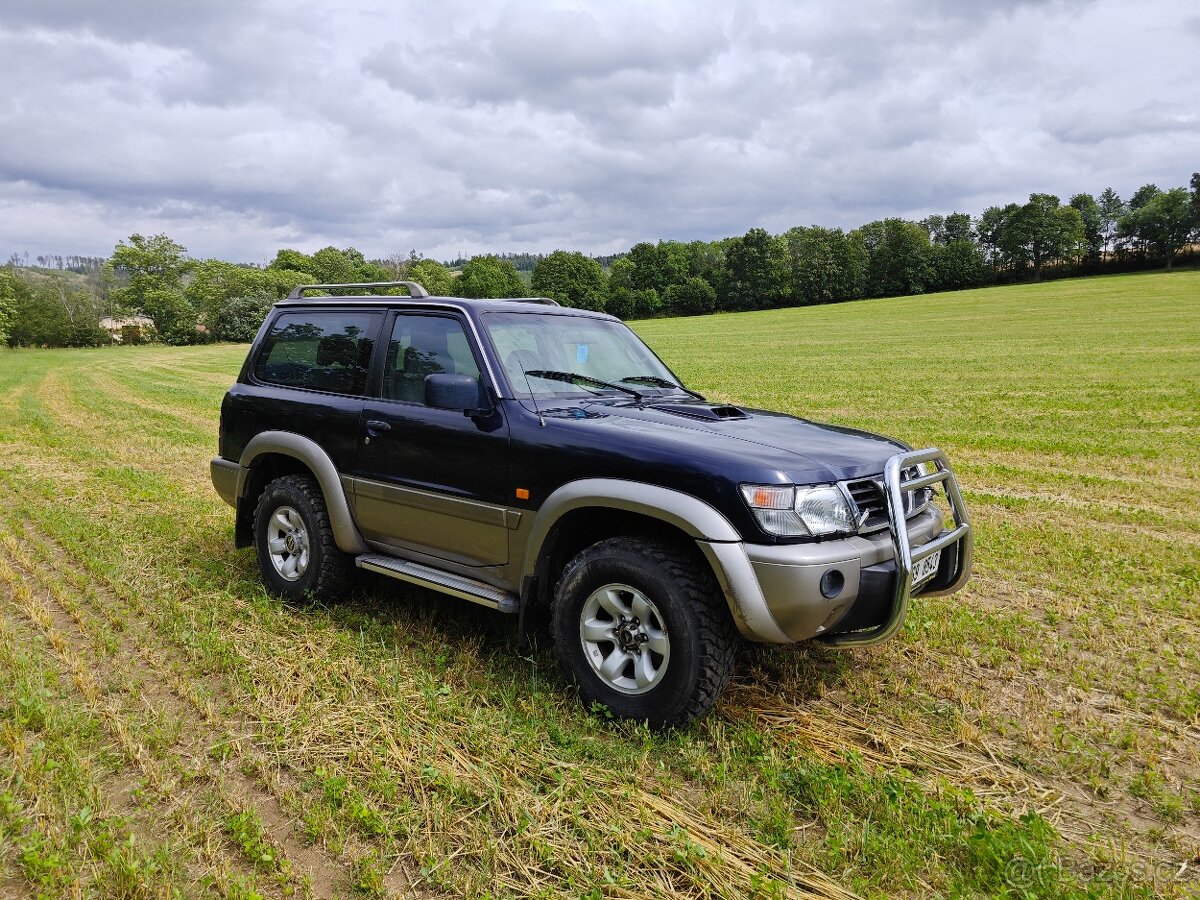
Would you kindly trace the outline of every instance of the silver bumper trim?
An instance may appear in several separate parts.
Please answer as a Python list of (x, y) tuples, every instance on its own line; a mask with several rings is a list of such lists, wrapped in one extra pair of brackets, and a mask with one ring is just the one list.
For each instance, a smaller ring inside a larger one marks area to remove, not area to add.
[(210, 461), (210, 473), (212, 482), (217, 493), (225, 503), (236, 508), (242, 484), (243, 470), (239, 463), (218, 456)]

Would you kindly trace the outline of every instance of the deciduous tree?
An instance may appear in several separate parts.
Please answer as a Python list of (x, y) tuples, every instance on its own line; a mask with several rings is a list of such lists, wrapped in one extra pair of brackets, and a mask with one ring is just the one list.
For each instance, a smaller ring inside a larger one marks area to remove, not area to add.
[(1102, 253), (1107, 256), (1110, 247), (1117, 235), (1117, 224), (1126, 210), (1125, 204), (1112, 188), (1108, 187), (1103, 191), (1098, 200), (1098, 205), (1101, 221)]
[(97, 346), (108, 342), (109, 335), (99, 328), (96, 297), (89, 291), (69, 282), (62, 275), (44, 276), (30, 283), (14, 273), (8, 278), (8, 289), (12, 295), (12, 319), (7, 340), (11, 346), (37, 346), (70, 347)]
[(422, 258), (407, 264), (400, 274), (404, 280), (412, 280), (421, 284), (432, 296), (448, 296), (454, 294), (454, 278), (446, 267), (433, 260)]
[(729, 241), (725, 254), (724, 307), (730, 309), (743, 310), (781, 307), (787, 294), (787, 271), (786, 252), (782, 241), (774, 238), (763, 228), (752, 228), (743, 236)]
[(693, 276), (683, 282), (670, 285), (663, 296), (663, 308), (667, 315), (702, 315), (715, 311), (717, 297), (714, 288), (703, 278)]
[(1139, 188), (1130, 199), (1128, 206), (1129, 211), (1135, 211), (1140, 209), (1156, 196), (1162, 192), (1154, 183), (1147, 183)]
[(505, 298), (520, 297), (526, 293), (525, 285), (512, 263), (493, 256), (475, 256), (465, 265), (456, 285), (458, 293), (467, 298)]
[(246, 343), (252, 341), (271, 307), (272, 299), (264, 295), (232, 298), (221, 307), (212, 326), (212, 333), (215, 340), (237, 343)]
[(1083, 223), (1079, 211), (1069, 206), (1062, 206), (1058, 197), (1050, 194), (1034, 193), (1010, 218), (1005, 227), (1002, 245), (1014, 260), (1032, 265), (1035, 280), (1040, 279), (1042, 267), (1047, 263), (1072, 256), (1083, 241)]
[(967, 213), (954, 212), (946, 217), (943, 232), (943, 243), (948, 245), (957, 242), (974, 243), (971, 218)]
[(1156, 194), (1139, 207), (1128, 212), (1121, 220), (1119, 227), (1121, 235), (1132, 236), (1144, 246), (1150, 248), (1165, 260), (1167, 269), (1171, 269), (1177, 252), (1192, 241), (1197, 232), (1197, 228), (1188, 191), (1181, 187)]
[(15, 313), (16, 294), (11, 271), (11, 266), (0, 269), (0, 342), (7, 342)]
[(1099, 204), (1091, 194), (1085, 193), (1080, 193), (1071, 197), (1069, 205), (1079, 212), (1083, 228), (1083, 239), (1081, 247), (1085, 257), (1093, 263), (1099, 260), (1104, 245), (1103, 226), (1103, 216)]
[(147, 237), (134, 233), (129, 239), (118, 243), (108, 263), (108, 268), (126, 283), (113, 292), (119, 304), (137, 312), (148, 312), (147, 303), (151, 294), (164, 291), (178, 292), (182, 290), (182, 278), (194, 268), (194, 262), (186, 257), (186, 248), (172, 240), (164, 234)]
[(568, 306), (598, 311), (604, 308), (607, 290), (605, 275), (598, 262), (578, 252), (555, 251), (536, 262), (532, 272), (531, 285), (534, 293), (548, 297)]
[(842, 301), (855, 295), (857, 286), (851, 261), (850, 247), (846, 235), (839, 229), (828, 229), (815, 226), (792, 228), (782, 236), (787, 256), (790, 301), (795, 304), (815, 304)]
[(166, 288), (155, 288), (147, 293), (142, 311), (152, 319), (160, 340), (164, 343), (172, 345), (185, 345), (199, 343), (203, 338), (203, 334), (197, 329), (198, 315), (196, 308), (191, 305), (180, 290)]
[(930, 260), (930, 244), (927, 230), (919, 224), (895, 218), (869, 223), (851, 234), (851, 239), (860, 246), (866, 261), (864, 289), (866, 296), (895, 296), (924, 293), (928, 288), (933, 275)]
[(274, 258), (267, 268), (278, 270), (288, 270), (308, 273), (312, 276), (312, 257), (294, 249), (285, 248), (279, 250)]

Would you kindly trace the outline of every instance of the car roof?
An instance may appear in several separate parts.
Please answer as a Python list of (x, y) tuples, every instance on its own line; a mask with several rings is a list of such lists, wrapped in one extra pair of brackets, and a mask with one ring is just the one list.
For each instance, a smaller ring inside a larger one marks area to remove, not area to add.
[(305, 308), (323, 306), (415, 307), (419, 306), (442, 307), (451, 306), (474, 312), (532, 313), (610, 319), (616, 318), (602, 312), (562, 306), (547, 298), (532, 297), (499, 299), (440, 296), (369, 295), (364, 296), (338, 295), (289, 298), (273, 304), (278, 309)]

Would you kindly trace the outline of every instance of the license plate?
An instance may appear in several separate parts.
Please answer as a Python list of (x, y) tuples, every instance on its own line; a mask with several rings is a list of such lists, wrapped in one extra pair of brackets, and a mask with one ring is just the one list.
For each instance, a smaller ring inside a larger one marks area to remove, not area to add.
[(917, 585), (933, 577), (938, 571), (940, 559), (940, 549), (932, 554), (914, 563), (912, 572), (913, 584)]

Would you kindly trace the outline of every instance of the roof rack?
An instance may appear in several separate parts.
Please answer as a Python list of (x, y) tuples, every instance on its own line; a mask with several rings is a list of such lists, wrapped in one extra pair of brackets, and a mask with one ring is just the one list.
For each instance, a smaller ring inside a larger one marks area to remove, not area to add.
[(407, 288), (411, 297), (418, 298), (428, 297), (429, 295), (425, 288), (419, 283), (411, 281), (396, 281), (392, 282), (377, 282), (361, 283), (304, 285), (295, 287), (288, 295), (287, 301), (300, 301), (306, 291), (322, 290), (326, 291), (355, 289), (353, 290), (370, 289), (375, 290), (402, 287)]

